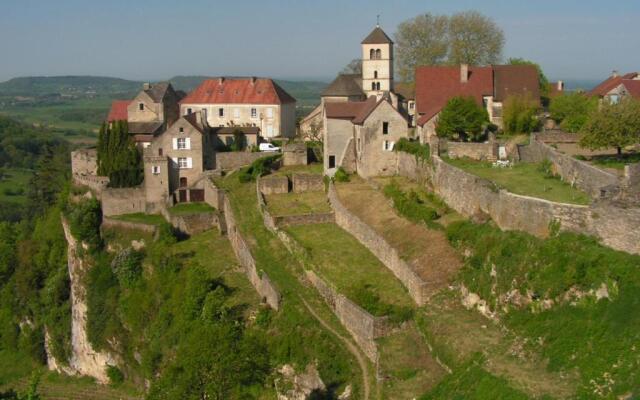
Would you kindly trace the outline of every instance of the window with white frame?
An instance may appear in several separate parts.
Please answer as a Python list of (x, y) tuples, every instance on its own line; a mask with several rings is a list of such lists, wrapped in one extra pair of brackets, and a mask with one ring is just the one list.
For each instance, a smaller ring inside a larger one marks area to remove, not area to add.
[(186, 113), (186, 115), (188, 115), (192, 114), (193, 111), (192, 108), (187, 108)]
[(257, 118), (257, 109), (255, 108), (251, 108), (251, 118)]
[(152, 174), (155, 175), (159, 175), (160, 173), (160, 166), (154, 166), (156, 165), (152, 166)]
[(267, 118), (273, 118), (273, 109), (271, 108), (267, 108), (266, 110), (266, 114)]
[(394, 146), (394, 142), (392, 141), (385, 140), (383, 143), (383, 150), (386, 151), (392, 151)]
[(240, 119), (240, 110), (239, 108), (235, 108), (234, 111), (234, 118), (238, 119), (239, 117)]
[(177, 164), (180, 169), (185, 169), (190, 168), (190, 163), (191, 159), (186, 157), (180, 157), (176, 160), (178, 160)]
[(178, 138), (177, 141), (177, 149), (181, 150), (186, 149), (186, 138)]

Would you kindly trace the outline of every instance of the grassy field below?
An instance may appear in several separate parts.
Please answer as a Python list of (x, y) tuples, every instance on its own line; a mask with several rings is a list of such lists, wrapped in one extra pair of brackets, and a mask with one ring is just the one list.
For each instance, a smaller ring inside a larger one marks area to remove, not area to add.
[(3, 169), (0, 169), (0, 202), (23, 203), (26, 201), (29, 181), (33, 175), (33, 171), (24, 169), (10, 168)]
[(549, 177), (541, 169), (541, 164), (535, 163), (519, 163), (507, 168), (501, 168), (493, 167), (491, 163), (464, 159), (445, 159), (446, 162), (470, 173), (493, 182), (499, 186), (515, 194), (530, 196), (557, 202), (585, 205), (591, 203), (591, 198), (585, 193), (556, 177)]
[(266, 195), (265, 198), (269, 212), (275, 216), (284, 216), (317, 213), (326, 213), (331, 211), (330, 205), (324, 192), (306, 192), (302, 193), (289, 193)]

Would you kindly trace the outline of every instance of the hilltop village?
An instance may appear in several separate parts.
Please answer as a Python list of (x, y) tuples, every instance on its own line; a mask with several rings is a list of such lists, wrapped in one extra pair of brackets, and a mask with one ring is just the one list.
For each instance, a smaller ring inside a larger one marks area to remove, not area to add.
[(235, 398), (322, 399), (551, 398), (635, 398), (639, 393), (638, 321), (627, 311), (636, 310), (640, 253), (640, 140), (592, 145), (584, 139), (599, 126), (594, 122), (579, 132), (571, 127), (581, 118), (557, 114), (563, 101), (577, 101), (594, 113), (625, 107), (640, 99), (640, 74), (613, 74), (590, 92), (566, 93), (563, 82), (543, 82), (539, 68), (532, 64), (415, 66), (413, 82), (396, 82), (394, 42), (379, 25), (362, 39), (357, 70), (339, 74), (323, 91), (316, 108), (297, 120), (296, 99), (269, 77), (214, 77), (185, 94), (166, 82), (146, 83), (135, 97), (113, 101), (95, 147), (71, 151), (72, 184), (67, 202), (57, 213), (66, 242), (69, 293), (67, 317), (46, 321), (43, 340), (48, 369), (72, 376), (89, 376), (110, 388), (131, 388), (117, 398)]

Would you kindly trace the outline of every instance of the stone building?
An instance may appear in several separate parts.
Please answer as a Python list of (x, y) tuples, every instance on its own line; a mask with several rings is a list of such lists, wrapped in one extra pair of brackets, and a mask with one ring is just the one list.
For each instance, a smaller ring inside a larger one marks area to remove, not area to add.
[(634, 72), (623, 75), (619, 75), (617, 71), (614, 71), (611, 76), (597, 86), (588, 93), (590, 96), (594, 96), (612, 103), (616, 103), (626, 97), (630, 97), (640, 99), (640, 73)]
[(180, 114), (184, 115), (203, 110), (208, 125), (212, 127), (256, 127), (260, 129), (262, 136), (266, 138), (285, 137), (293, 137), (296, 133), (295, 108), (296, 100), (272, 80), (264, 78), (221, 78), (206, 80), (180, 101)]
[(483, 106), (487, 111), (490, 121), (499, 127), (502, 127), (502, 110), (504, 101), (511, 95), (523, 95), (530, 96), (533, 101), (540, 102), (540, 92), (538, 72), (535, 67), (527, 65), (502, 65), (479, 67), (474, 67), (464, 64), (460, 66), (425, 66), (416, 68), (415, 83), (415, 92), (417, 127), (418, 136), (422, 142), (427, 142), (437, 135), (435, 131), (439, 114), (450, 99), (457, 96), (472, 97), (478, 105)]

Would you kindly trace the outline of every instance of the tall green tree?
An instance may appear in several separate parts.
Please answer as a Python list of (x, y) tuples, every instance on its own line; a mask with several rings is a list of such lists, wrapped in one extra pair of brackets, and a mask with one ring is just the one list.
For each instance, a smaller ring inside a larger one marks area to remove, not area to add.
[(401, 79), (405, 82), (413, 82), (415, 68), (424, 65), (462, 64), (479, 65), (497, 64), (502, 58), (502, 52), (505, 40), (503, 31), (493, 20), (476, 11), (468, 11), (455, 14), (451, 16), (426, 13), (400, 23), (395, 37), (396, 41), (397, 68)]
[(539, 125), (538, 112), (540, 107), (539, 103), (527, 95), (514, 95), (507, 98), (504, 104), (503, 111), (503, 126), (504, 132), (511, 135), (518, 134), (528, 134), (537, 129)]
[(640, 143), (640, 102), (629, 97), (616, 104), (612, 104), (608, 102), (603, 102), (600, 107), (591, 113), (581, 131), (582, 135), (580, 145), (593, 150), (616, 147), (618, 156), (622, 156), (622, 149), (627, 146)]
[(128, 132), (127, 121), (115, 121), (108, 125), (104, 124), (99, 133), (97, 149), (98, 157), (98, 174), (110, 177), (110, 186), (115, 187), (132, 187), (140, 184), (143, 180), (142, 159), (140, 152), (137, 148), (133, 139)]
[(436, 132), (438, 136), (455, 140), (465, 140), (478, 141), (484, 136), (485, 130), (489, 122), (488, 114), (484, 108), (477, 104), (475, 100), (471, 97), (465, 97), (459, 96), (450, 99), (439, 115), (436, 128)]
[(552, 99), (549, 108), (552, 117), (560, 126), (564, 130), (569, 132), (576, 133), (580, 131), (586, 122), (589, 116), (597, 107), (598, 102), (597, 98), (587, 96), (582, 93), (575, 92), (563, 94)]

